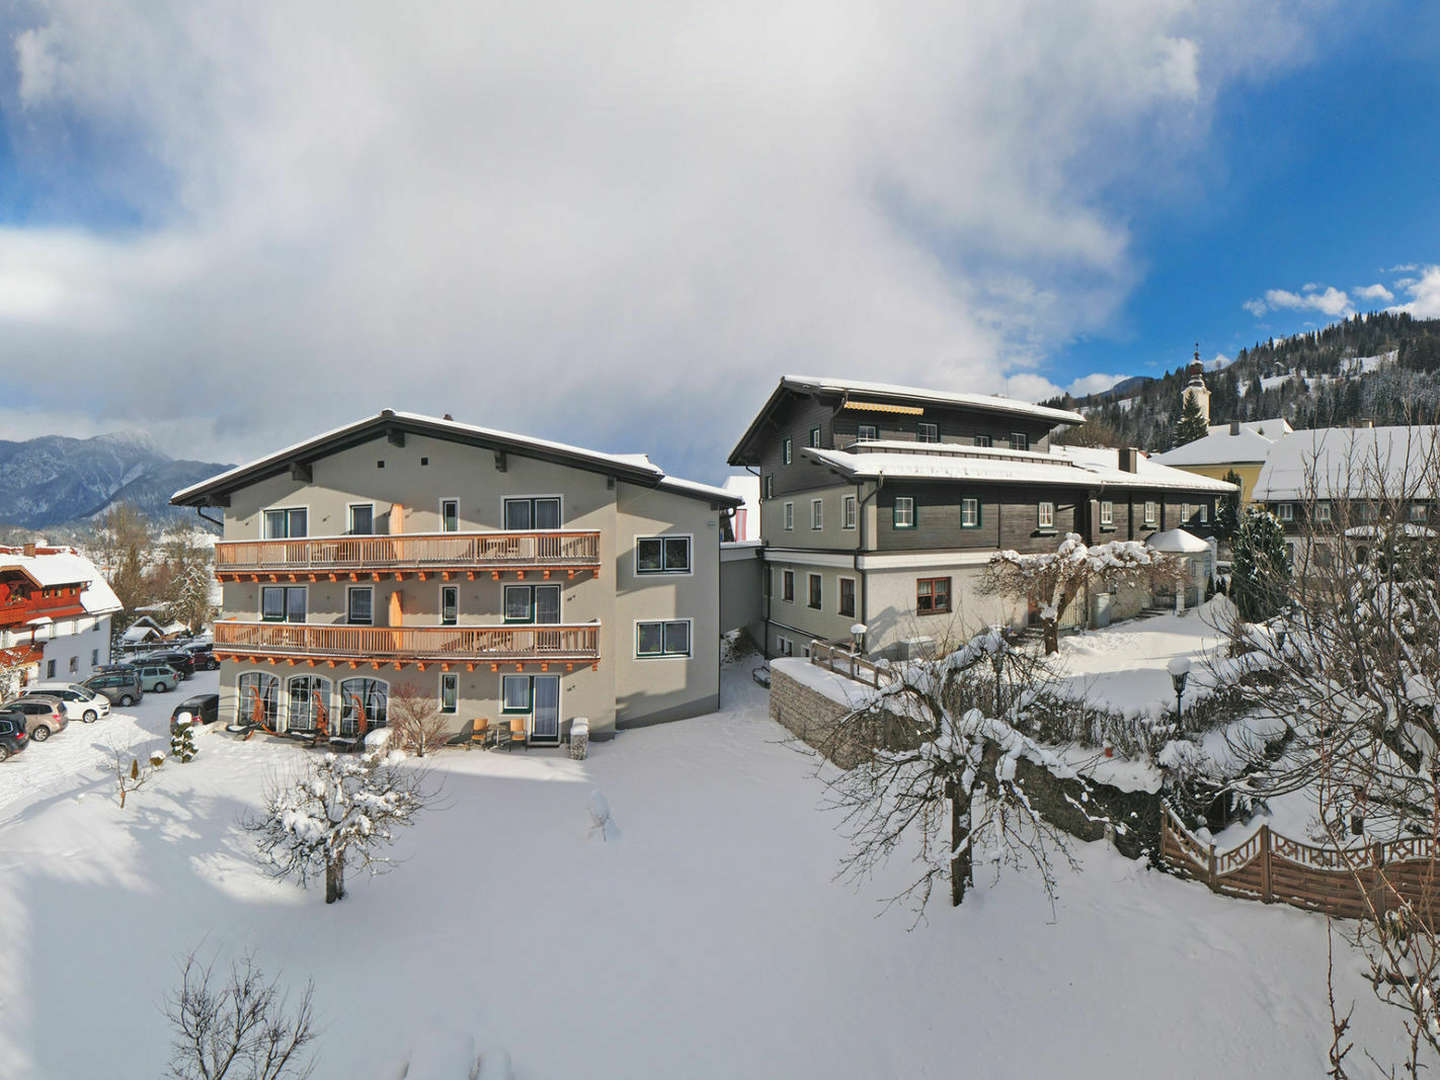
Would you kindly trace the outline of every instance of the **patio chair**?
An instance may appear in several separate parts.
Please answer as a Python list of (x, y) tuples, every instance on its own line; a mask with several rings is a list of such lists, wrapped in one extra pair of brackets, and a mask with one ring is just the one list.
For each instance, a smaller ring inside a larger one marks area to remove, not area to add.
[(496, 725), (495, 734), (494, 749), (505, 749), (508, 753), (512, 748), (513, 738), (510, 721), (501, 721)]
[(445, 746), (463, 746), (468, 751), (471, 747), (476, 726), (476, 722), (473, 718), (464, 722), (458, 732), (447, 740)]
[(479, 745), (483, 748), (488, 747), (492, 733), (492, 727), (488, 718), (479, 718), (475, 723), (470, 745)]

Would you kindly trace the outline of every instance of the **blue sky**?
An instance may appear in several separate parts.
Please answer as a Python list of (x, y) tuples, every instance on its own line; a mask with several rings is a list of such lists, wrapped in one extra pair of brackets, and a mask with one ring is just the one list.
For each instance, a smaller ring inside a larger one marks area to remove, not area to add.
[(1401, 304), (1409, 298), (1395, 282), (1416, 276), (1416, 270), (1390, 271), (1397, 265), (1425, 266), (1440, 257), (1440, 70), (1440, 6), (1421, 4), (1381, 5), (1332, 29), (1314, 59), (1269, 81), (1236, 83), (1219, 95), (1207, 148), (1194, 162), (1195, 189), (1179, 199), (1141, 200), (1134, 219), (1137, 253), (1146, 268), (1110, 327), (1058, 349), (1049, 369), (1056, 384), (1093, 370), (1153, 375), (1183, 365), (1198, 338), (1206, 362), (1264, 339), (1327, 324), (1333, 317), (1317, 309), (1271, 309), (1258, 318), (1241, 306), (1275, 288), (1300, 293), (1307, 283), (1345, 290), (1357, 311), (1391, 306), (1382, 298), (1357, 297), (1355, 287), (1383, 283)]
[(1380, 2), (1358, 10), (1325, 0), (975, 0), (963, 5), (825, 0), (698, 5), (552, 0), (485, 10), (354, 1), (340, 23), (320, 0), (54, 0), (10, 8), (0, 58), (0, 427), (11, 437), (140, 429), (176, 455), (239, 461), (390, 406), (614, 450), (646, 452), (672, 472), (715, 481), (731, 445), (782, 373), (828, 374), (1033, 398), (1184, 364), (1196, 339), (1206, 360), (1351, 310), (1398, 303), (1440, 317), (1435, 54), (1440, 54), (1440, 15), (1422, 3)]

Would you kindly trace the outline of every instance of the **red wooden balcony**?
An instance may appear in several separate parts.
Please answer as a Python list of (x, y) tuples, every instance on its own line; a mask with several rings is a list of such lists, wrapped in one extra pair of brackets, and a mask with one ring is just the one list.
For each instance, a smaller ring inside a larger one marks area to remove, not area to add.
[(510, 570), (521, 576), (533, 570), (548, 579), (553, 571), (564, 571), (572, 578), (577, 571), (600, 572), (599, 531), (547, 531), (543, 532), (498, 532), (326, 537), (283, 540), (223, 541), (215, 545), (216, 575), (221, 580), (355, 580), (390, 576), (400, 579), (412, 573), (422, 580), (433, 574), (448, 580), (457, 572), (473, 579), (476, 573), (488, 572), (497, 577)]
[(278, 662), (326, 663), (331, 668), (345, 662), (349, 667), (392, 665), (400, 669), (411, 663), (421, 668), (434, 664), (446, 670), (459, 663), (472, 670), (479, 664), (538, 664), (547, 671), (553, 663), (570, 669), (580, 664), (598, 664), (600, 626), (596, 623), (577, 625), (436, 626), (375, 627), (274, 622), (244, 622), (220, 620), (214, 626), (215, 653), (223, 658)]

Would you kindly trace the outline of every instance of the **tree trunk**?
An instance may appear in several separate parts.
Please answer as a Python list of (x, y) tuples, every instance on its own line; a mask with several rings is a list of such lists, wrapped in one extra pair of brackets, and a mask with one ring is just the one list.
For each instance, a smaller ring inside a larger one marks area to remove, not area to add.
[(952, 906), (960, 906), (972, 875), (972, 853), (967, 845), (963, 851), (958, 850), (969, 836), (970, 799), (961, 800), (959, 785), (952, 781), (946, 786), (951, 810), (951, 848), (952, 856), (950, 868)]
[(1053, 654), (1058, 652), (1058, 619), (1043, 619), (1043, 635), (1045, 654)]
[(344, 897), (344, 858), (341, 854), (333, 857), (327, 862), (326, 875), (326, 904), (333, 903)]

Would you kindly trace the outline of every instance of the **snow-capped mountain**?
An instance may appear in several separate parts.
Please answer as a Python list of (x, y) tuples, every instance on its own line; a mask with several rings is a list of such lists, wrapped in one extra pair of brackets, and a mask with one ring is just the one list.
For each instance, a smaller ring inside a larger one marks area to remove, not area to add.
[(36, 529), (77, 523), (103, 513), (117, 502), (129, 502), (151, 517), (170, 518), (181, 513), (168, 505), (168, 497), (176, 490), (227, 469), (228, 465), (170, 458), (145, 435), (109, 434), (83, 439), (51, 435), (20, 442), (0, 440), (0, 524)]

